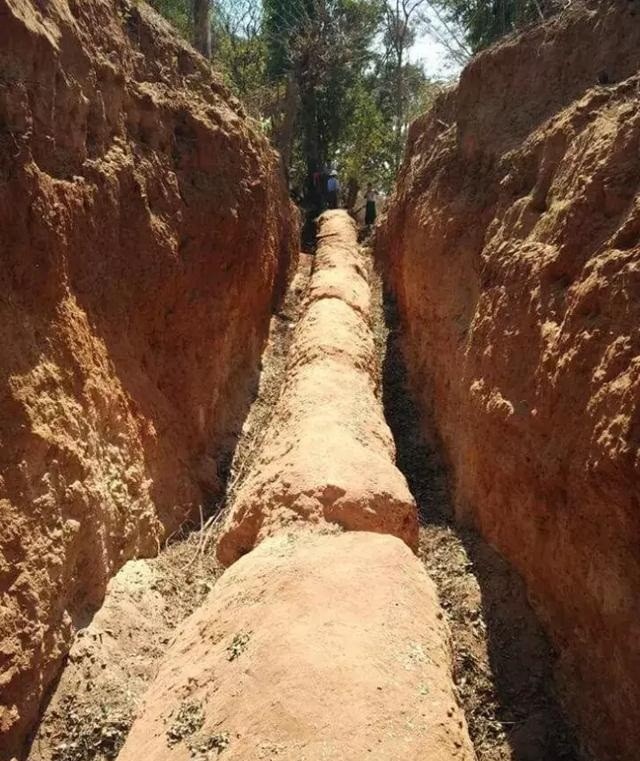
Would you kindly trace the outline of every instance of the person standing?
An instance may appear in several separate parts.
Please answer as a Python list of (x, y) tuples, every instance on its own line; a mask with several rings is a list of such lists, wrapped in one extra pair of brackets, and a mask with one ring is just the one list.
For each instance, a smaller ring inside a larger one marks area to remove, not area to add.
[(330, 209), (337, 209), (339, 206), (340, 183), (337, 176), (337, 173), (334, 169), (330, 174), (327, 183), (327, 189), (328, 205)]
[(377, 216), (377, 193), (373, 188), (372, 184), (368, 183), (365, 195), (365, 201), (366, 205), (365, 210), (365, 226), (370, 229), (375, 223)]
[(328, 163), (325, 163), (323, 167), (322, 174), (322, 207), (324, 211), (328, 206), (328, 183), (330, 176), (331, 172), (331, 168)]

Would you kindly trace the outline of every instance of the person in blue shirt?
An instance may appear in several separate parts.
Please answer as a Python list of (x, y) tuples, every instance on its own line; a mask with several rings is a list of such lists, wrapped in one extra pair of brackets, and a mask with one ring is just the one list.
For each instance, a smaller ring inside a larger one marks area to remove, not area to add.
[(340, 183), (335, 170), (331, 172), (327, 182), (327, 195), (328, 207), (331, 209), (337, 209), (339, 205)]

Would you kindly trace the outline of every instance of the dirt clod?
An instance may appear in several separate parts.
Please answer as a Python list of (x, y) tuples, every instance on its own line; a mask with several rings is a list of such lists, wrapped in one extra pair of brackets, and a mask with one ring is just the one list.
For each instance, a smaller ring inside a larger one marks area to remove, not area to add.
[(215, 756), (219, 755), (222, 751), (229, 747), (231, 740), (229, 734), (224, 732), (210, 735), (189, 743), (189, 747), (191, 756), (196, 761), (209, 761), (213, 757), (211, 752), (215, 752)]
[(231, 644), (227, 649), (228, 655), (228, 660), (232, 661), (239, 657), (247, 648), (251, 637), (251, 631), (246, 633), (238, 634), (235, 635)]
[(79, 701), (73, 696), (67, 696), (62, 705), (61, 718), (66, 730), (64, 740), (52, 746), (51, 761), (86, 761), (99, 758), (111, 760), (116, 758), (128, 733), (133, 717), (133, 712), (131, 704), (127, 710), (114, 710), (105, 703), (86, 703)]

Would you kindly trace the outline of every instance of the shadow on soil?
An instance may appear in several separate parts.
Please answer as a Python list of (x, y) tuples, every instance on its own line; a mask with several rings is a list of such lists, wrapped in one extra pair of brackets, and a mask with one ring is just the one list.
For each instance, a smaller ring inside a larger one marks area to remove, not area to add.
[(446, 468), (436, 440), (427, 443), (421, 432), (419, 415), (407, 389), (406, 369), (400, 352), (397, 313), (392, 298), (384, 296), (384, 313), (388, 335), (383, 367), (383, 399), (386, 418), (395, 438), (398, 463), (418, 504), (421, 522), (420, 556), (435, 582), (452, 631), (456, 688), (467, 717), (471, 736), (480, 761), (576, 761), (584, 757), (578, 752), (575, 739), (564, 718), (554, 693), (553, 673), (554, 655), (528, 602), (522, 581), (503, 559), (473, 531), (455, 525)]

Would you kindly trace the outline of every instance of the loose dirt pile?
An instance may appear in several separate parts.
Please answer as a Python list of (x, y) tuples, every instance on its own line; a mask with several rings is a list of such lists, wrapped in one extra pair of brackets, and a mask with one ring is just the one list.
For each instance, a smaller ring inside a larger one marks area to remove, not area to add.
[[(237, 505), (252, 507), (260, 525), (249, 541), (230, 543), (228, 531), (220, 536), (219, 555), (243, 556), (228, 569), (202, 608), (180, 628), (119, 757), (120, 761), (139, 759), (206, 759), (222, 753), (231, 761), (252, 757), (315, 761), (322, 759), (456, 759), (471, 761), (475, 756), (452, 687), (448, 633), (432, 582), (407, 545), (385, 531), (394, 529), (395, 512), (415, 507), (401, 476), (392, 465), (393, 445), (376, 392), (377, 372), (373, 336), (368, 320), (370, 299), (365, 263), (357, 248), (354, 226), (345, 213), (335, 212), (321, 219), (320, 246), (304, 312), (289, 352), (287, 380), (271, 423), (278, 431), (270, 431), (230, 514), (231, 537), (238, 533)], [(298, 476), (278, 487), (294, 498), (283, 505), (264, 498), (274, 484), (270, 465), (277, 461), (281, 470)], [(329, 394), (319, 397), (303, 379), (311, 368), (321, 387), (339, 365), (346, 383), (328, 383)], [(318, 431), (337, 439), (333, 454), (318, 442)], [(255, 491), (254, 504), (242, 500), (248, 486)], [(295, 447), (319, 457), (297, 458)], [(357, 340), (347, 341), (343, 330), (346, 323)], [(275, 445), (282, 438), (290, 445), (283, 453)], [(301, 388), (315, 404), (309, 412)], [(339, 527), (357, 529), (341, 535)], [(298, 473), (295, 466), (302, 461), (306, 467)], [(360, 398), (353, 396), (353, 389), (363, 390)], [(272, 445), (278, 458), (268, 457)], [(270, 529), (260, 535), (263, 523)]]
[(394, 537), (359, 532), (333, 536), (312, 535), (270, 537), (226, 572), (207, 603), (182, 627), (146, 699), (146, 709), (134, 725), (118, 761), (213, 759), (218, 749), (226, 760), (285, 759), (292, 761), (391, 759), (473, 759), (462, 715), (451, 691), (447, 634), (433, 586), (409, 548)]
[(287, 362), (286, 380), (260, 451), (253, 462), (253, 470), (237, 494), (218, 544), (218, 556), (223, 564), (228, 566), (266, 537), (301, 522), (318, 526), (336, 524), (348, 530), (363, 530), (391, 533), (417, 548), (417, 523), (414, 503), (403, 478), (393, 463), (394, 445), (376, 396), (375, 374), (376, 358), (371, 322), (370, 290), (367, 280), (367, 264), (357, 244), (355, 227), (346, 214), (329, 214), (322, 218), (315, 264), (305, 308)]
[(107, 761), (116, 757), (125, 740), (149, 682), (156, 676), (159, 661), (172, 641), (176, 627), (204, 601), (222, 571), (212, 552), (199, 553), (202, 536), (197, 532), (186, 539), (170, 546), (155, 559), (130, 561), (116, 574), (107, 587), (104, 604), (87, 625), (81, 628), (70, 650), (66, 664), (39, 725), (28, 756), (29, 761)]
[(286, 295), (280, 308), (272, 318), (267, 344), (261, 360), (259, 384), (256, 397), (243, 424), (241, 433), (233, 454), (225, 497), (225, 505), (221, 515), (226, 517), (238, 491), (251, 471), (256, 456), (259, 452), (271, 427), (271, 423), (286, 377), (288, 355), (295, 332), (295, 328), (303, 312), (314, 258), (312, 255), (300, 253), (297, 270), (289, 285)]
[(0, 641), (0, 759), (16, 755), (77, 628), (100, 605), (109, 579), (130, 557), (155, 555), (164, 538), (220, 490), (220, 453), (232, 447), (248, 405), (274, 302), (282, 291), (297, 248), (297, 226), (275, 156), (204, 62), (142, 3), (99, 0), (0, 0), (0, 441)]
[(478, 56), (464, 72), (458, 89), (447, 92), (412, 128), (407, 159), (382, 234), (379, 256), (397, 298), (411, 387), (425, 416), (434, 420), (454, 475), (454, 499), (459, 520), (473, 522), (524, 577), (529, 593), (558, 650), (567, 693), (566, 704), (601, 759), (635, 759), (640, 738), (640, 680), (640, 563), (637, 547), (640, 536), (640, 330), (640, 170), (637, 158), (640, 144), (640, 10), (633, 1), (575, 3), (566, 14)]

